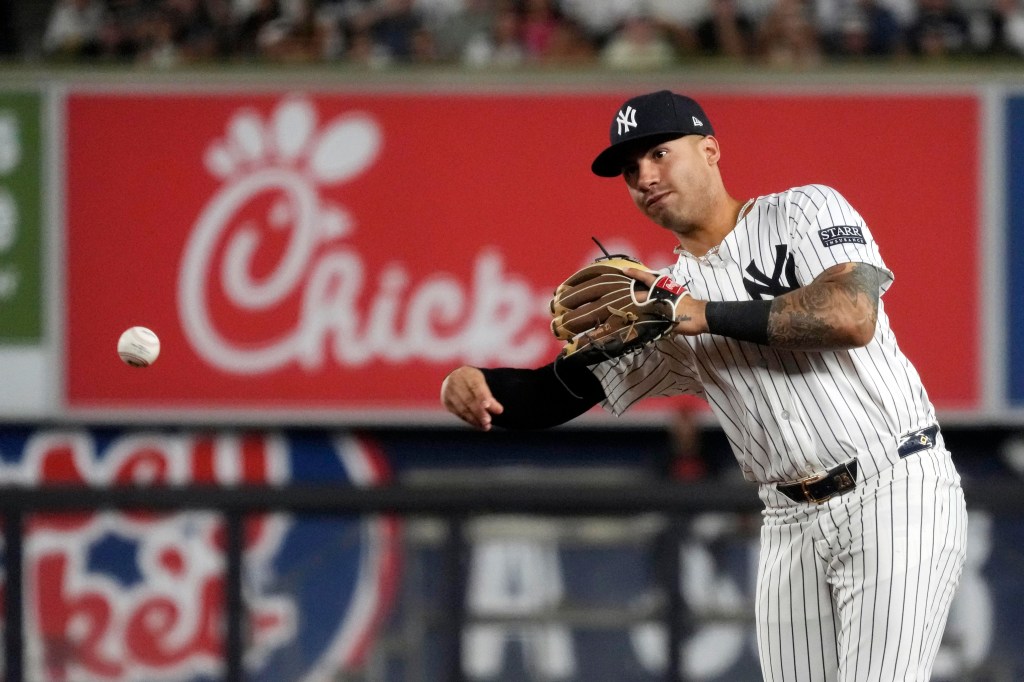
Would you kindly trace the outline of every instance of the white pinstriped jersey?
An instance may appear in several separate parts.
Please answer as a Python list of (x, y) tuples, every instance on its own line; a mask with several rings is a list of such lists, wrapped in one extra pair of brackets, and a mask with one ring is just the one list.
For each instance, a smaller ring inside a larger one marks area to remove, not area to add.
[[(606, 394), (605, 408), (619, 415), (643, 397), (689, 394), (703, 395), (719, 420), (747, 479), (764, 483), (797, 480), (857, 457), (864, 477), (872, 476), (898, 461), (899, 436), (935, 423), (935, 413), (917, 372), (899, 348), (880, 299), (875, 336), (866, 346), (850, 350), (822, 352), (786, 351), (710, 334), (668, 337), (635, 354), (596, 366), (593, 373), (601, 380)], [(807, 284), (830, 266), (850, 261), (873, 264), (883, 276), (880, 294), (894, 281), (864, 220), (839, 192), (824, 185), (807, 185), (759, 198), (717, 249), (699, 259), (683, 251), (669, 272), (699, 299), (714, 301), (739, 301), (770, 298)]]

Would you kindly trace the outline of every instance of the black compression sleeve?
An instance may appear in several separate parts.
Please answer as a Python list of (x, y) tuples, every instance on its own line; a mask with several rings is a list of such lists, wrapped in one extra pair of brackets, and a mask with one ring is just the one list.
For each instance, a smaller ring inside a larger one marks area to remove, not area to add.
[(528, 430), (549, 428), (567, 422), (584, 413), (606, 397), (600, 382), (585, 366), (569, 366), (565, 363), (558, 363), (557, 376), (555, 364), (551, 363), (538, 369), (481, 368), (492, 394), (505, 407), (502, 414), (493, 416), (493, 424), (506, 429)]
[(768, 345), (768, 323), (772, 300), (753, 300), (749, 301), (707, 302), (705, 312), (709, 333), (764, 345)]

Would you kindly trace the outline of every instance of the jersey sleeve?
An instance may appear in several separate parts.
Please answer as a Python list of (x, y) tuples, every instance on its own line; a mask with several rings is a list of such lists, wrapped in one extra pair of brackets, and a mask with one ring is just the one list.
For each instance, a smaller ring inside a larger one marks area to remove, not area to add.
[(704, 390), (689, 346), (673, 337), (664, 337), (634, 353), (596, 365), (592, 370), (601, 383), (605, 394), (605, 400), (601, 403), (604, 408), (618, 417), (643, 398), (682, 395), (695, 395), (704, 398)]
[(828, 268), (843, 263), (865, 263), (876, 267), (882, 275), (880, 283), (880, 294), (885, 292), (893, 282), (894, 275), (884, 263), (879, 248), (863, 218), (839, 192), (822, 184), (790, 189), (786, 209), (796, 266), (803, 284), (807, 284)]

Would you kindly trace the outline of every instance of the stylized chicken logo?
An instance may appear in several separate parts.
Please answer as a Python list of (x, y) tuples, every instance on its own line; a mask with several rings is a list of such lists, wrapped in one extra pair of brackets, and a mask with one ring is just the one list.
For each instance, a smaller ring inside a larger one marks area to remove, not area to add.
[(252, 376), (295, 368), (312, 374), (331, 362), (353, 369), (377, 363), (400, 364), (415, 360), (524, 365), (549, 356), (552, 341), (544, 326), (531, 324), (546, 311), (549, 289), (535, 290), (524, 277), (505, 270), (502, 252), (492, 247), (482, 249), (472, 263), (468, 283), (440, 269), (417, 278), (399, 257), (380, 262), (373, 253), (363, 253), (348, 240), (356, 223), (350, 212), (327, 197), (329, 187), (353, 181), (376, 164), (383, 144), (383, 130), (370, 114), (352, 110), (320, 124), (311, 101), (293, 96), (281, 102), (265, 120), (251, 108), (238, 109), (229, 119), (224, 137), (211, 142), (204, 155), (205, 168), (223, 183), (200, 212), (186, 241), (178, 277), (178, 311), (183, 330), (197, 356), (223, 373)]
[[(250, 109), (239, 110), (229, 121), (225, 137), (210, 144), (204, 159), (207, 170), (225, 183), (199, 216), (187, 246), (180, 275), (179, 306), (186, 329), (201, 354), (230, 370), (244, 373), (281, 362), (277, 356), (295, 353), (287, 344), (267, 344), (266, 354), (251, 354), (242, 359), (230, 352), (230, 342), (221, 335), (206, 312), (207, 277), (213, 277), (213, 259), (221, 258), (219, 286), (234, 305), (250, 311), (269, 310), (295, 291), (299, 281), (307, 276), (311, 259), (318, 246), (348, 235), (354, 223), (344, 208), (322, 197), (321, 189), (351, 179), (366, 170), (377, 157), (381, 144), (380, 128), (370, 116), (355, 111), (341, 116), (319, 128), (315, 109), (306, 99), (290, 98), (280, 103), (267, 121)], [(253, 276), (254, 259), (261, 244), (274, 238), (285, 240), (278, 262), (266, 277)]]

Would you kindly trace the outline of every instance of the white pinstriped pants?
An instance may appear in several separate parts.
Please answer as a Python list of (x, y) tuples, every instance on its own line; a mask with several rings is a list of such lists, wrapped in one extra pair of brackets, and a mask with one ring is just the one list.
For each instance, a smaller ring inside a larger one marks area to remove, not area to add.
[(760, 494), (766, 506), (763, 516), (756, 602), (758, 651), (764, 679), (769, 682), (923, 682), (929, 679), (965, 558), (967, 514), (959, 477), (947, 450), (940, 446), (910, 455), (871, 479), (860, 481), (855, 489), (821, 504), (796, 503), (764, 484)]

